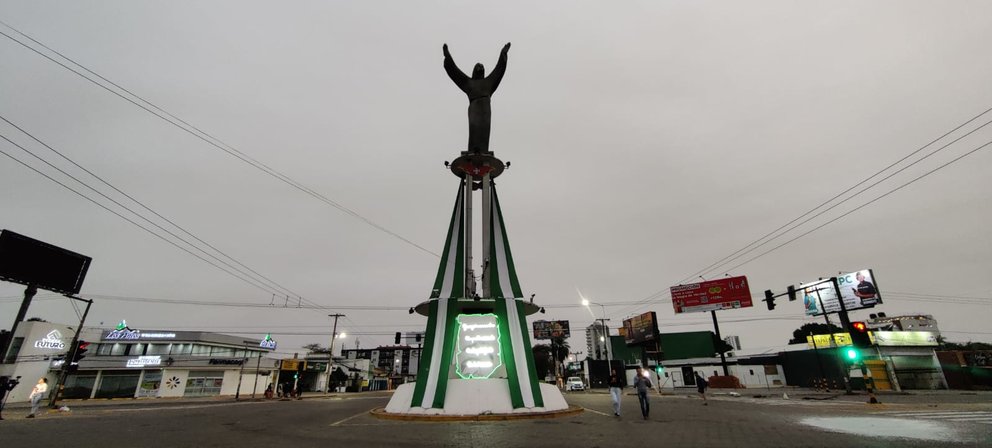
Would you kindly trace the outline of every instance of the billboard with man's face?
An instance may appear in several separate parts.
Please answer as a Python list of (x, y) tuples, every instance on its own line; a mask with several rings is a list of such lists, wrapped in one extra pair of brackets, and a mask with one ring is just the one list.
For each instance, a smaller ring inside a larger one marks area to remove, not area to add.
[(866, 269), (836, 276), (836, 284), (830, 279), (799, 285), (798, 292), (802, 296), (806, 315), (817, 316), (841, 311), (840, 300), (843, 300), (844, 308), (848, 311), (872, 307), (883, 302), (874, 281), (873, 273), (870, 269)]

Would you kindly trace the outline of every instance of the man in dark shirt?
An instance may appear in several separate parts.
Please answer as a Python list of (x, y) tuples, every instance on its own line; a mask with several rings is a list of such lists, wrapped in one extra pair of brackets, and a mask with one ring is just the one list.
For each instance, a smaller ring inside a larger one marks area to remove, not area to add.
[(863, 305), (875, 303), (877, 292), (875, 286), (870, 282), (866, 280), (864, 275), (860, 272), (857, 272), (856, 277), (859, 283), (856, 288), (852, 288), (854, 294), (861, 299)]

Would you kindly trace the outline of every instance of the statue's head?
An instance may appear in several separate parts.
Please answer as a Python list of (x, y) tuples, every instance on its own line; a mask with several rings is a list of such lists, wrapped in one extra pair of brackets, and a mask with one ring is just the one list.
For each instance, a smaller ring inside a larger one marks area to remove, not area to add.
[(483, 64), (479, 63), (477, 63), (474, 67), (472, 77), (474, 79), (481, 79), (485, 78), (485, 70)]

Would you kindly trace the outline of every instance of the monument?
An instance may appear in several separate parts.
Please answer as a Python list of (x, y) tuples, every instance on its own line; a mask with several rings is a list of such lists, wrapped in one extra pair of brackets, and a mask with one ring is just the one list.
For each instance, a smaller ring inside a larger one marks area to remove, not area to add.
[[(487, 77), (482, 64), (476, 64), (471, 78), (458, 69), (445, 44), (443, 48), (445, 70), (450, 78), (468, 97), (469, 138), (467, 148), (447, 167), (460, 180), (436, 279), (428, 300), (413, 309), (428, 318), (426, 333), (416, 383), (401, 384), (380, 416), (453, 416), (536, 415), (571, 412), (560, 391), (552, 385), (540, 382), (536, 375), (526, 316), (536, 313), (541, 308), (525, 299), (514, 266), (505, 224), (493, 180), (503, 173), (506, 166), (489, 148), (491, 115), (490, 100), (505, 72), (510, 43), (502, 49), (497, 65)], [(482, 239), (481, 294), (477, 291), (473, 266), (473, 195), (481, 190)]]

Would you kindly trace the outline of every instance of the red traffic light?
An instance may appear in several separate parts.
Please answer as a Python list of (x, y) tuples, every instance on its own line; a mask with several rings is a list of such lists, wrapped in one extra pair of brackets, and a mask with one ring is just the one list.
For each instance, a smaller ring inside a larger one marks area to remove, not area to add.
[(852, 322), (851, 325), (852, 329), (858, 332), (863, 333), (867, 332), (867, 326), (865, 322), (859, 322)]

